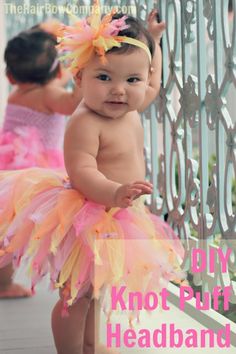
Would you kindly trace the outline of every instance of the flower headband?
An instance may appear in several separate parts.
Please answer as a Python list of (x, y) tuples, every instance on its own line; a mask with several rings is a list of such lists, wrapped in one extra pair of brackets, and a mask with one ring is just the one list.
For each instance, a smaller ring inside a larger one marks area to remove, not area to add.
[(73, 74), (77, 74), (81, 69), (85, 67), (94, 53), (100, 56), (102, 62), (106, 63), (105, 53), (113, 47), (120, 47), (122, 42), (133, 45), (143, 49), (147, 53), (150, 63), (151, 61), (151, 54), (149, 49), (146, 44), (145, 44), (139, 40), (129, 37), (123, 36), (118, 36), (119, 32), (129, 27), (125, 22), (128, 16), (124, 16), (119, 19), (111, 19), (115, 12), (115, 9), (101, 19), (101, 15), (99, 1), (95, 0), (92, 10), (92, 14), (90, 17), (81, 20), (71, 14), (70, 14), (75, 20), (74, 26), (68, 26), (54, 23), (54, 33), (58, 38), (60, 42), (58, 46), (59, 52), (68, 52), (60, 60), (66, 60)]

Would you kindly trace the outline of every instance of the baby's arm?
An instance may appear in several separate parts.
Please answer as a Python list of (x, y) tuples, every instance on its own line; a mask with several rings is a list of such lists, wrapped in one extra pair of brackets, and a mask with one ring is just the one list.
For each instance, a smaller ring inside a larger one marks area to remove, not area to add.
[(69, 69), (66, 68), (61, 65), (60, 73), (60, 77), (56, 77), (51, 83), (54, 85), (58, 86), (58, 85), (62, 87), (66, 86), (73, 78), (71, 73)]
[(79, 116), (78, 116), (76, 111), (68, 124), (65, 135), (64, 148), (65, 164), (72, 186), (83, 194), (87, 199), (109, 207), (117, 206), (118, 207), (127, 207), (132, 205), (132, 200), (143, 194), (148, 194), (152, 192), (152, 186), (149, 182), (142, 181), (123, 185), (117, 182), (107, 179), (98, 169), (96, 160), (99, 150), (100, 128), (99, 122), (97, 122), (95, 118), (85, 113)]
[(163, 30), (164, 32), (166, 26), (164, 22), (157, 23), (157, 10), (152, 10), (148, 18), (148, 31), (152, 36), (155, 42), (155, 52), (152, 61), (151, 65), (151, 69), (149, 85), (144, 102), (139, 109), (139, 112), (142, 112), (149, 106), (159, 93), (160, 89), (161, 78), (162, 72), (162, 52), (160, 46), (160, 41), (162, 36)]
[(79, 104), (82, 98), (81, 89), (75, 84), (73, 91), (70, 92), (63, 88), (61, 84), (57, 86), (54, 82), (53, 84), (45, 86), (44, 95), (45, 104), (51, 111), (66, 115), (71, 115), (75, 110)]

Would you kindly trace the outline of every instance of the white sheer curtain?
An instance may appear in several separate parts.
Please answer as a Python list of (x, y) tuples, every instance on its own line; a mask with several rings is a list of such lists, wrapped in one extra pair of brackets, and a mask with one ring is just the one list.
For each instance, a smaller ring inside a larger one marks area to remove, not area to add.
[(6, 1), (0, 1), (0, 31), (1, 35), (0, 46), (0, 125), (1, 125), (3, 118), (6, 103), (8, 92), (8, 88), (7, 81), (5, 75), (5, 66), (3, 56), (6, 43), (5, 22), (5, 15), (4, 2)]

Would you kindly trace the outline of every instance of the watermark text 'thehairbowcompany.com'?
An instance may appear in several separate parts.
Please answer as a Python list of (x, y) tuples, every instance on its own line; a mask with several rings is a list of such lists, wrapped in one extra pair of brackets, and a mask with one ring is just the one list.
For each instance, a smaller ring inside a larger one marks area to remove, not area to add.
[[(13, 3), (4, 3), (5, 14), (25, 15), (23, 14), (34, 15), (42, 14), (51, 15), (63, 15), (66, 13), (72, 13), (79, 16), (87, 16), (94, 13), (94, 7), (87, 5), (82, 5), (70, 4), (62, 5), (49, 3), (41, 4), (38, 3), (34, 4), (29, 4), (25, 3), (20, 5), (12, 2)], [(131, 5), (127, 6), (124, 5), (120, 6), (109, 6), (105, 5), (100, 7), (100, 11), (104, 14), (109, 13), (114, 8), (116, 12), (125, 14), (130, 15), (135, 15), (136, 11), (136, 7)]]

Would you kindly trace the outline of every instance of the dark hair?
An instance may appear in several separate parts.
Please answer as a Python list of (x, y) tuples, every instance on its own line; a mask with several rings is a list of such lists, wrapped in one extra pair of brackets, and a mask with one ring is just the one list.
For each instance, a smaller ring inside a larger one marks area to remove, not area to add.
[(59, 62), (54, 69), (53, 66), (57, 57), (57, 51), (55, 47), (56, 43), (56, 38), (52, 35), (39, 28), (39, 26), (35, 26), (29, 30), (21, 32), (15, 37), (8, 41), (5, 51), (4, 57), (6, 64), (6, 69), (7, 73), (11, 74), (17, 82), (26, 83), (35, 83), (44, 84), (57, 75), (59, 68)]
[(232, 12), (233, 10), (233, 4), (232, 0), (229, 0), (228, 5), (228, 12)]
[[(131, 16), (127, 16), (126, 23), (129, 27), (127, 29), (121, 30), (118, 34), (118, 36), (125, 36), (140, 40), (141, 41), (145, 43), (148, 47), (150, 51), (152, 57), (153, 57), (155, 50), (155, 43), (151, 35), (148, 31), (143, 25), (140, 20)], [(124, 53), (124, 52), (136, 50), (138, 48), (133, 45), (125, 43), (122, 43), (121, 47), (114, 47), (106, 53), (117, 52)], [(113, 15), (112, 19), (118, 19), (124, 16), (124, 14), (118, 13), (114, 15)]]

